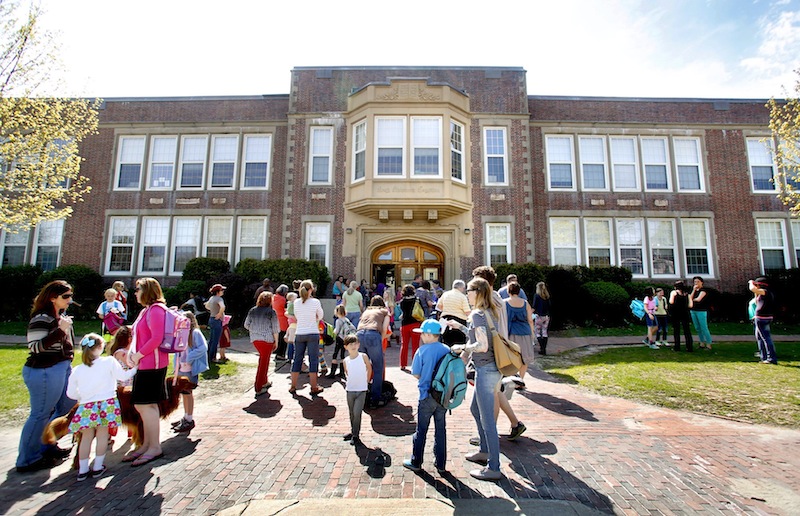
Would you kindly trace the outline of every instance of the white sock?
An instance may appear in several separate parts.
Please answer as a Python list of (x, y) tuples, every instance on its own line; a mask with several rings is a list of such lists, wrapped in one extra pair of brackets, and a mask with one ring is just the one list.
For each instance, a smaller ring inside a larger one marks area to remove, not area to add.
[(93, 469), (94, 471), (98, 471), (102, 470), (104, 461), (105, 455), (100, 455), (102, 456), (96, 456), (94, 460)]
[(88, 459), (79, 459), (79, 474), (87, 473), (89, 470), (89, 463), (90, 459), (86, 458)]
[(193, 420), (193, 416), (190, 414), (184, 414), (183, 419), (184, 419), (189, 422), (192, 422)]

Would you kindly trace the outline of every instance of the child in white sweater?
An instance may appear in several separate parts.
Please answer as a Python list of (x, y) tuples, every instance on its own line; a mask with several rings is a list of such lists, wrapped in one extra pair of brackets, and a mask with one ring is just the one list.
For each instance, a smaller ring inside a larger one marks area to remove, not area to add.
[[(115, 358), (109, 356), (101, 357), (106, 342), (99, 334), (89, 333), (81, 340), (82, 363), (73, 369), (69, 378), (67, 389), (67, 396), (78, 401), (80, 406), (71, 420), (69, 430), (74, 433), (81, 432), (81, 439), (78, 451), (79, 465), (78, 481), (86, 480), (90, 475), (93, 479), (100, 476), (107, 470), (103, 463), (108, 444), (109, 428), (118, 427), (121, 423), (120, 409), (116, 393), (117, 381), (130, 379), (136, 372), (137, 368), (125, 371)], [(92, 469), (89, 469), (89, 457), (92, 440), (97, 437), (96, 454)]]

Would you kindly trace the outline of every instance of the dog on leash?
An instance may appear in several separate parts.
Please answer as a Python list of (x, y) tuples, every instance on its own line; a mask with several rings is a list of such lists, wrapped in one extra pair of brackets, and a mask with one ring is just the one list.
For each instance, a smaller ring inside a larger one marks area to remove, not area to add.
[[(143, 423), (139, 413), (131, 402), (132, 391), (130, 386), (116, 388), (121, 414), (122, 424), (130, 433), (134, 448), (140, 447), (143, 441)], [(192, 384), (186, 376), (179, 376), (176, 381), (173, 376), (166, 379), (167, 385), (168, 398), (158, 403), (161, 419), (166, 419), (180, 407), (181, 391), (187, 391)], [(77, 403), (66, 415), (56, 418), (46, 426), (42, 436), (42, 442), (46, 444), (55, 445), (57, 441), (69, 432), (69, 425), (79, 406)], [(74, 442), (80, 444), (81, 432), (74, 434)], [(77, 467), (77, 453), (73, 462), (73, 467)]]

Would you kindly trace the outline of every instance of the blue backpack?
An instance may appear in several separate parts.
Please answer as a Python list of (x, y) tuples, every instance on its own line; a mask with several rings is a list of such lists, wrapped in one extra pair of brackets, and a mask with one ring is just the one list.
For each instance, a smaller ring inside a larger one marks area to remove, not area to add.
[(631, 311), (636, 318), (641, 319), (645, 316), (645, 309), (644, 304), (642, 300), (635, 299), (631, 301), (630, 306)]
[(435, 367), (431, 382), (429, 393), (431, 397), (444, 408), (450, 410), (457, 407), (463, 402), (467, 388), (466, 368), (460, 356), (450, 352), (439, 359)]

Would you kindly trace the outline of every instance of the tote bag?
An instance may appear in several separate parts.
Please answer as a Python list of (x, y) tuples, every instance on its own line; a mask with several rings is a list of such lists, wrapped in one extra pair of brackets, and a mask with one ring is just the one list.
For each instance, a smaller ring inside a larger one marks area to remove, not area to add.
[(415, 298), (415, 302), (414, 306), (412, 310), (412, 317), (417, 321), (423, 321), (425, 318), (424, 311), (418, 298)]
[(510, 376), (518, 373), (520, 369), (525, 363), (518, 344), (509, 340), (501, 335), (497, 331), (491, 317), (485, 312), (486, 317), (492, 336), (492, 342), (496, 366), (503, 376)]

